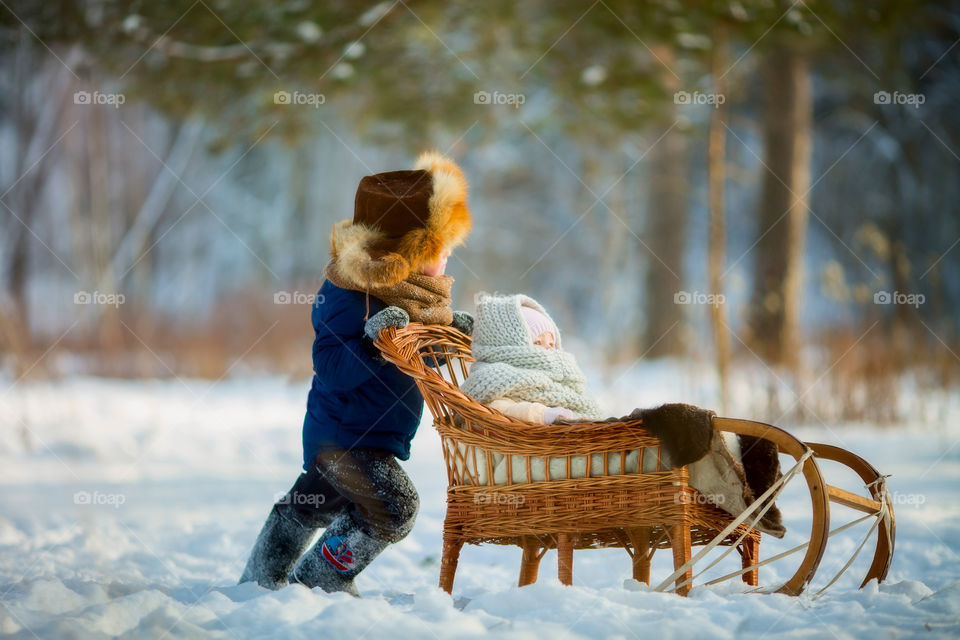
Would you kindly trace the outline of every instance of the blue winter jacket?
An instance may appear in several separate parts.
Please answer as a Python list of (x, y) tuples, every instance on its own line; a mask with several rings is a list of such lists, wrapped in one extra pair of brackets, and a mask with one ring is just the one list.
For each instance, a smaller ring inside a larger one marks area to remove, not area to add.
[[(423, 409), (423, 399), (413, 379), (402, 372), (394, 365), (375, 357), (375, 348), (363, 342), (367, 296), (361, 292), (340, 288), (325, 280), (312, 307), (312, 321), (315, 331), (313, 350), (314, 377), (308, 399), (303, 431), (304, 469), (309, 469), (317, 453), (326, 449), (348, 449), (354, 447), (372, 447), (388, 450), (402, 460), (409, 459), (411, 441), (419, 425)], [(377, 298), (369, 296), (370, 316), (385, 308), (385, 304)]]

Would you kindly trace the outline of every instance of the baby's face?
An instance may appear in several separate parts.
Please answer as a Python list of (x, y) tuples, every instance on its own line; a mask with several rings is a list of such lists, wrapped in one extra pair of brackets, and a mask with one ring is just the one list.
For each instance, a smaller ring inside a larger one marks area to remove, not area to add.
[(547, 349), (555, 349), (555, 339), (552, 332), (544, 332), (534, 338), (533, 343), (536, 346)]

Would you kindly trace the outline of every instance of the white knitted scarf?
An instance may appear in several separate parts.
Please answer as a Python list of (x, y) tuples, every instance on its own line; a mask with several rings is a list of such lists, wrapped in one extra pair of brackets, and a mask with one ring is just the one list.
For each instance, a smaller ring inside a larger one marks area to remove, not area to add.
[(479, 294), (473, 337), (472, 354), (475, 359), (468, 376), (461, 387), (464, 392), (485, 405), (499, 398), (508, 398), (516, 401), (537, 402), (548, 406), (566, 408), (583, 418), (596, 419), (601, 418), (601, 409), (586, 392), (585, 378), (572, 355), (561, 350), (559, 335), (555, 336), (557, 349), (546, 349), (533, 345), (530, 334), (520, 310), (522, 306), (529, 306), (545, 314), (545, 310), (535, 301), (523, 295), (507, 296), (494, 296)]

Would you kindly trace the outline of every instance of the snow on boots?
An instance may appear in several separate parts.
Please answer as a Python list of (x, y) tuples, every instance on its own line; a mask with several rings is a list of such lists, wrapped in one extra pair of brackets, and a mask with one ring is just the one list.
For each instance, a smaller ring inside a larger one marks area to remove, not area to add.
[[(254, 581), (267, 588), (278, 589), (288, 584), (288, 578), (311, 587), (319, 586), (328, 591), (346, 591), (356, 594), (352, 579), (389, 544), (399, 542), (411, 531), (419, 506), (419, 498), (413, 485), (390, 451), (358, 447), (350, 450), (328, 450), (320, 453), (282, 499), (275, 505), (256, 542), (241, 582)], [(316, 532), (327, 527), (314, 549), (307, 551)], [(301, 566), (297, 563), (305, 553)]]
[(242, 583), (254, 581), (266, 588), (274, 590), (280, 589), (288, 584), (288, 577), (299, 559), (309, 546), (318, 528), (309, 527), (302, 524), (295, 518), (283, 512), (285, 505), (276, 503), (271, 511), (255, 543), (247, 564), (239, 582)]
[(342, 512), (327, 528), (312, 549), (300, 561), (296, 566), (291, 577), (291, 582), (298, 582), (311, 588), (320, 586), (326, 592), (347, 592), (354, 596), (359, 597), (353, 578), (359, 573), (388, 546), (389, 542), (372, 537), (355, 524), (349, 512)]

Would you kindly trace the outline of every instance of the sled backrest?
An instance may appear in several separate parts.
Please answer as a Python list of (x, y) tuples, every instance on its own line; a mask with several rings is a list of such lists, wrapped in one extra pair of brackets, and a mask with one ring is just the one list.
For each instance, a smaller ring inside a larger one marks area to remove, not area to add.
[(481, 412), (490, 411), (462, 392), (459, 387), (469, 372), (469, 364), (473, 362), (469, 337), (452, 327), (412, 323), (402, 329), (389, 328), (382, 331), (375, 343), (386, 358), (414, 379), (434, 420), (434, 425), (440, 432), (450, 485), (487, 485), (491, 478), (495, 460), (489, 452), (474, 445), (461, 443), (461, 437), (466, 429), (483, 435), (483, 427), (464, 417), (472, 415), (480, 408)]

